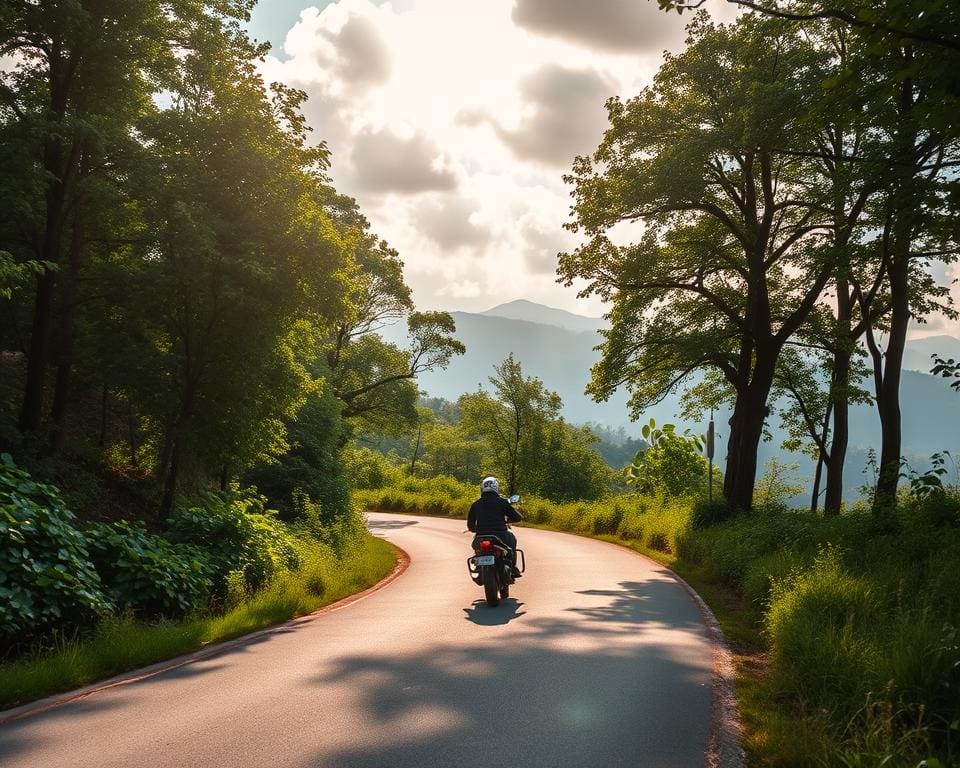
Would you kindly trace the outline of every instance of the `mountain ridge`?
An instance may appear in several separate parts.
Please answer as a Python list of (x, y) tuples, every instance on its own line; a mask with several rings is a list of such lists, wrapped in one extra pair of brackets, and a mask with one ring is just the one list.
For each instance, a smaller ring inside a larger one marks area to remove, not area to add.
[(578, 314), (565, 310), (544, 305), (525, 299), (519, 299), (498, 305), (482, 312), (465, 314), (478, 314), (484, 316), (493, 316), (516, 320), (556, 326), (577, 332), (595, 332), (607, 325), (606, 321), (602, 318)]

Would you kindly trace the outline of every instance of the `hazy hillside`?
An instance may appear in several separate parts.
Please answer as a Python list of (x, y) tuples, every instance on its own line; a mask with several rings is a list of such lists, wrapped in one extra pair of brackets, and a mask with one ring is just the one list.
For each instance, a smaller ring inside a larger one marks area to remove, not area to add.
[(485, 316), (494, 316), (555, 326), (575, 332), (596, 332), (607, 324), (602, 318), (589, 317), (542, 305), (526, 300), (517, 300), (497, 306), (478, 314)]
[[(489, 386), (488, 379), (494, 365), (512, 352), (527, 374), (537, 376), (563, 397), (565, 418), (574, 423), (594, 422), (614, 427), (623, 426), (631, 436), (639, 435), (639, 425), (629, 420), (626, 392), (621, 391), (607, 403), (596, 403), (584, 393), (592, 366), (600, 354), (594, 349), (601, 341), (596, 329), (602, 326), (602, 319), (584, 317), (523, 300), (495, 307), (481, 314), (454, 312), (458, 336), (467, 347), (467, 354), (454, 360), (447, 370), (422, 375), (419, 387), (431, 395), (455, 400), (461, 393)], [(918, 467), (932, 453), (946, 448), (960, 454), (960, 395), (950, 389), (945, 381), (915, 370), (905, 370), (902, 382), (904, 453)], [(863, 467), (867, 447), (879, 445), (879, 427), (873, 406), (855, 406), (851, 414), (851, 454), (845, 478), (849, 495), (864, 482)], [(904, 367), (928, 371), (931, 352), (960, 358), (960, 340), (946, 335), (909, 342)], [(662, 421), (677, 421), (679, 394), (673, 395), (644, 415)], [(761, 445), (761, 460), (778, 453), (782, 437), (778, 417), (774, 415), (769, 426), (774, 439)], [(725, 415), (717, 414), (718, 461), (724, 456)], [(813, 476), (812, 461), (795, 455), (804, 477)], [(394, 342), (402, 343), (402, 329), (396, 325), (385, 334)], [(706, 425), (682, 424), (702, 431)]]
[[(564, 417), (573, 423), (596, 422), (614, 427), (623, 426), (638, 431), (628, 418), (626, 393), (622, 392), (606, 403), (596, 403), (583, 392), (590, 379), (590, 369), (600, 355), (593, 349), (601, 342), (596, 330), (572, 330), (559, 326), (560, 321), (574, 325), (581, 321), (599, 326), (601, 321), (543, 307), (541, 315), (556, 321), (550, 324), (500, 316), (499, 311), (522, 313), (533, 316), (539, 306), (528, 302), (515, 302), (480, 314), (454, 312), (458, 337), (467, 347), (466, 355), (455, 358), (446, 370), (424, 374), (419, 378), (420, 387), (432, 395), (454, 400), (462, 393), (475, 390), (480, 386), (490, 389), (488, 379), (494, 366), (511, 353), (520, 361), (526, 374), (540, 377), (548, 387), (562, 395)], [(667, 418), (677, 410), (676, 398), (656, 410), (657, 419)], [(394, 326), (385, 335), (397, 344), (402, 340), (401, 328)]]
[(909, 342), (904, 355), (903, 368), (928, 373), (933, 364), (931, 355), (935, 354), (944, 359), (949, 358), (960, 359), (960, 339), (945, 335), (939, 335), (915, 340)]

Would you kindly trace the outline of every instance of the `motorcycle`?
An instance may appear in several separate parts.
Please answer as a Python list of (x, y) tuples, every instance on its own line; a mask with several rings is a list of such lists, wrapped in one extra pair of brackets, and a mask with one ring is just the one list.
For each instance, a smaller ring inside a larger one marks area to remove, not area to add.
[[(515, 582), (511, 571), (510, 548), (494, 534), (476, 534), (472, 543), (474, 554), (467, 558), (468, 571), (472, 580), (477, 584), (483, 586), (487, 604), (492, 607), (498, 606), (500, 600), (509, 597), (510, 586)], [(525, 558), (522, 550), (518, 549), (515, 552), (516, 566), (522, 574), (525, 569)], [(517, 494), (509, 498), (510, 504), (516, 504), (521, 499)]]

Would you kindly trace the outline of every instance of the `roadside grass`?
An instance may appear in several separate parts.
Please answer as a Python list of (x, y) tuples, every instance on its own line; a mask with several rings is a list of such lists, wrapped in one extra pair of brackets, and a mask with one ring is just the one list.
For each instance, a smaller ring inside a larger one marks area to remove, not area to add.
[[(761, 510), (700, 529), (693, 527), (695, 500), (623, 495), (595, 502), (559, 504), (526, 497), (522, 505), (526, 525), (596, 537), (632, 548), (673, 569), (697, 591), (716, 615), (737, 664), (736, 696), (745, 731), (743, 743), (750, 766), (830, 768), (960, 766), (960, 499), (953, 497), (921, 502), (904, 497), (894, 518), (877, 519), (865, 510), (853, 510), (835, 519), (781, 510)], [(410, 478), (397, 487), (354, 492), (367, 509), (463, 518), (475, 494), (474, 487), (451, 480)]]
[(300, 539), (301, 567), (296, 571), (282, 572), (255, 594), (240, 597), (236, 606), (221, 613), (210, 612), (175, 621), (144, 622), (127, 615), (107, 618), (89, 635), (58, 636), (50, 645), (16, 661), (0, 664), (0, 710), (67, 690), (72, 690), (127, 671), (192, 652), (210, 644), (234, 638), (265, 627), (307, 614), (375, 584), (390, 572), (396, 561), (395, 549), (386, 542), (371, 535), (365, 535), (338, 557), (331, 549), (317, 542)]

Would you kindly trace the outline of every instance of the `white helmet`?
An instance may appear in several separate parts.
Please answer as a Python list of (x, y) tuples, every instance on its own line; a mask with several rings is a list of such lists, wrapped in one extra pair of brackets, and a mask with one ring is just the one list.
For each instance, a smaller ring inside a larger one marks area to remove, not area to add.
[(496, 478), (492, 476), (488, 476), (481, 481), (481, 493), (492, 492), (499, 494), (499, 484)]

